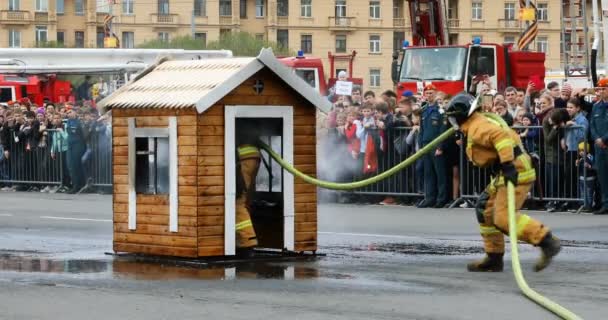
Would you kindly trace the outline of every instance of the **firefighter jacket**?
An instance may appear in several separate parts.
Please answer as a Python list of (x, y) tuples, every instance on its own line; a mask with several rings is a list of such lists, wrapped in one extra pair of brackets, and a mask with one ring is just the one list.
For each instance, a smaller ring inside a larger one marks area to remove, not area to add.
[[(518, 134), (510, 128), (497, 116), (474, 113), (461, 126), (461, 130), (467, 138), (466, 152), (467, 156), (474, 165), (482, 168), (487, 167), (499, 168), (500, 164), (512, 162), (516, 168), (519, 174), (518, 179), (518, 183), (532, 183), (536, 179), (534, 167), (532, 167), (530, 158), (525, 151), (522, 145)], [(504, 183), (502, 177), (498, 177), (497, 184)]]

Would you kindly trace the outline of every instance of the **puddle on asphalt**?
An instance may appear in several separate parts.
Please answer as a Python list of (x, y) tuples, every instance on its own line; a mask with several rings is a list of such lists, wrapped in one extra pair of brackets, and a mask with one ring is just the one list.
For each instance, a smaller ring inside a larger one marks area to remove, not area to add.
[(282, 279), (286, 280), (323, 278), (328, 279), (350, 279), (349, 275), (320, 272), (315, 263), (310, 261), (296, 262), (271, 262), (267, 261), (253, 262), (242, 262), (217, 265), (208, 265), (203, 262), (193, 263), (188, 263), (184, 260), (166, 260), (160, 259), (148, 260), (140, 258), (124, 257), (116, 257), (105, 260), (65, 260), (26, 255), (21, 255), (13, 253), (0, 253), (0, 271), (59, 274), (90, 275), (96, 275), (101, 277), (149, 280), (196, 279), (207, 280), (254, 279)]
[(426, 243), (372, 243), (370, 244), (355, 246), (342, 246), (324, 247), (324, 249), (330, 248), (335, 249), (344, 249), (356, 252), (378, 252), (409, 255), (463, 255), (483, 253), (484, 252), (483, 248), (478, 246), (471, 247), (451, 245)]

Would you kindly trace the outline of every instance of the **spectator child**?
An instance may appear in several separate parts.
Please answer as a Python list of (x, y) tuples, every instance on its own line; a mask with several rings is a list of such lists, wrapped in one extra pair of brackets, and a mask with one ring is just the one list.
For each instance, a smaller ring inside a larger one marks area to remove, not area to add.
[(517, 129), (520, 136), (525, 149), (530, 154), (534, 153), (538, 153), (537, 145), (536, 140), (538, 137), (538, 133), (539, 133), (537, 128), (531, 128), (534, 124), (534, 116), (530, 113), (525, 113), (522, 117), (521, 124), (524, 128)]
[(583, 211), (590, 212), (594, 209), (592, 209), (597, 174), (594, 168), (594, 158), (589, 152), (589, 145), (585, 141), (578, 144), (578, 153), (579, 155), (576, 161), (576, 165), (578, 169), (579, 183), (579, 197), (583, 197)]

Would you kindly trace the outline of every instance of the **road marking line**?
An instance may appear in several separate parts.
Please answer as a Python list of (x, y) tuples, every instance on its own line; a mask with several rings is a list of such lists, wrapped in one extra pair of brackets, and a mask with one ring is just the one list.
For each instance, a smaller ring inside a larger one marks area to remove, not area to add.
[(0, 214), (1, 217), (11, 217), (14, 215), (12, 214)]
[(103, 222), (113, 222), (113, 220), (102, 219), (98, 219), (78, 218), (73, 218), (63, 217), (45, 216), (40, 216), (41, 219), (61, 220), (83, 221)]
[(409, 236), (397, 235), (387, 235), (377, 234), (357, 233), (350, 233), (330, 232), (324, 232), (320, 231), (317, 233), (322, 234), (336, 235), (347, 236), (352, 236), (369, 237), (390, 238), (409, 239), (420, 238), (418, 237)]

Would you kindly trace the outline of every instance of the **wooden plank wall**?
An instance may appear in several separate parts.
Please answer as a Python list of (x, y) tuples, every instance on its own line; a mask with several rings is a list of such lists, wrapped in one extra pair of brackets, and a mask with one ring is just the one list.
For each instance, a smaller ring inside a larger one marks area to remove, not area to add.
[[(124, 252), (191, 257), (197, 257), (197, 195), (198, 191), (197, 182), (197, 116), (195, 110), (149, 109), (114, 109), (113, 114), (113, 163), (114, 193), (113, 200), (114, 222), (114, 252)], [(137, 230), (128, 230), (128, 139), (127, 118), (136, 116), (136, 127), (168, 127), (168, 116), (177, 116), (178, 128), (178, 233), (169, 232), (169, 202), (168, 195), (137, 195)]]

